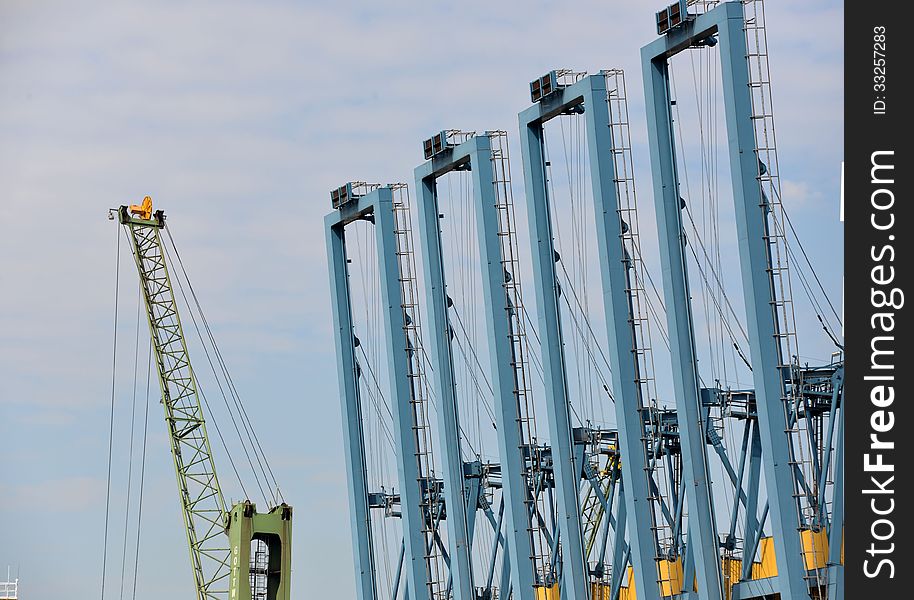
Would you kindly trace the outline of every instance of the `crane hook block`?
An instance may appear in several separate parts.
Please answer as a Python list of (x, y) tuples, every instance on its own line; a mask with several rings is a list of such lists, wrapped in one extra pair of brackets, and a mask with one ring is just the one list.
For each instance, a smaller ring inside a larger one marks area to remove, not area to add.
[(129, 209), (132, 214), (143, 220), (150, 220), (152, 216), (152, 200), (150, 196), (145, 196), (141, 205), (130, 205)]

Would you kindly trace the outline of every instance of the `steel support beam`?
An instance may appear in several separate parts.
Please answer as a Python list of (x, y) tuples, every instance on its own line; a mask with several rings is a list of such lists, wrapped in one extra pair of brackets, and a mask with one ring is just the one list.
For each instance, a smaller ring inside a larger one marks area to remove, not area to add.
[(757, 421), (753, 421), (750, 436), (748, 462), (748, 476), (746, 488), (749, 492), (747, 496), (744, 532), (743, 567), (743, 574), (747, 576), (751, 571), (751, 566), (758, 548), (758, 542), (763, 534), (764, 521), (759, 519), (757, 514), (758, 506), (758, 494), (751, 491), (760, 489), (760, 480), (762, 456), (761, 440)]
[[(843, 393), (844, 367), (839, 367), (831, 378), (833, 389), (829, 415), (829, 424), (824, 447), (826, 452), (819, 470), (817, 505), (820, 512), (821, 525), (828, 526), (829, 520), (825, 512), (825, 499), (830, 461), (836, 430), (840, 428), (840, 423), (836, 420)], [(838, 437), (839, 442), (843, 447), (843, 437)], [(843, 473), (836, 478), (836, 484), (838, 479), (843, 480)], [(843, 420), (843, 408), (840, 415)], [(835, 454), (840, 451), (836, 447)]]
[(644, 428), (640, 413), (641, 402), (633, 353), (630, 314), (620, 228), (605, 80), (604, 75), (591, 75), (569, 86), (562, 88), (520, 113), (519, 120), (531, 240), (533, 244), (534, 274), (537, 284), (537, 303), (552, 444), (556, 467), (556, 480), (561, 528), (564, 532), (564, 581), (566, 589), (574, 590), (569, 598), (587, 598), (589, 593), (582, 541), (578, 489), (580, 466), (574, 465), (571, 456), (571, 434), (565, 361), (558, 304), (558, 285), (555, 266), (555, 252), (545, 168), (544, 123), (575, 107), (583, 106), (595, 210), (604, 301), (613, 373), (613, 391), (625, 481), (625, 501), (628, 506), (633, 563), (639, 596), (643, 600), (659, 599), (652, 524), (649, 501), (650, 489), (644, 462)]
[(664, 54), (657, 58), (652, 44), (642, 50), (652, 171), (662, 266), (662, 276), (670, 343), (673, 385), (682, 443), (683, 478), (687, 481), (686, 496), (689, 507), (688, 545), (695, 562), (699, 597), (718, 600), (724, 597), (715, 518), (711, 495), (704, 422), (702, 416), (692, 314), (684, 250), (685, 239), (682, 230), (680, 198), (672, 133), (667, 58)]
[(620, 497), (624, 500), (619, 505), (614, 534), (614, 543), (611, 575), (610, 580), (610, 599), (617, 599), (627, 568), (628, 558), (631, 554), (631, 546), (625, 543), (626, 529), (628, 522), (626, 508), (624, 479), (620, 479), (618, 484)]
[(790, 462), (790, 435), (786, 432), (783, 400), (785, 393), (784, 374), (780, 367), (783, 362), (777, 342), (778, 327), (775, 312), (767, 242), (768, 228), (765, 204), (757, 178), (759, 167), (755, 147), (743, 11), (740, 2), (726, 4), (727, 20), (719, 29), (726, 118), (729, 135), (730, 159), (745, 304), (756, 398), (764, 468), (778, 568), (778, 584), (783, 598), (799, 599), (809, 596), (799, 531), (799, 519), (794, 490), (794, 470)]
[(430, 596), (426, 540), (423, 531), (427, 528), (426, 521), (434, 519), (434, 507), (424, 505), (420, 481), (427, 479), (420, 471), (420, 465), (416, 455), (417, 447), (414, 411), (408, 354), (411, 350), (406, 333), (405, 313), (402, 304), (401, 284), (392, 189), (388, 187), (382, 187), (365, 196), (363, 201), (374, 205), (374, 224), (381, 281), (380, 289), (388, 360), (388, 378), (391, 387), (390, 402), (393, 415), (394, 436), (399, 449), (396, 462), (400, 487), (404, 541), (406, 550), (404, 564), (409, 589), (415, 591), (415, 599)]
[(351, 530), (355, 570), (355, 587), (358, 600), (377, 600), (376, 575), (373, 554), (373, 543), (368, 504), (368, 490), (359, 381), (359, 369), (355, 356), (354, 333), (344, 227), (337, 210), (326, 217), (325, 221), (333, 315), (335, 347), (337, 357), (339, 387), (342, 397), (343, 435), (346, 469), (349, 491), (349, 506), (352, 523)]
[[(697, 408), (693, 335), (685, 259), (680, 196), (672, 131), (668, 66), (669, 57), (716, 34), (719, 38), (724, 98), (743, 287), (747, 315), (751, 361), (758, 408), (766, 483), (771, 509), (778, 568), (778, 589), (783, 597), (796, 600), (807, 597), (801, 551), (798, 513), (795, 504), (793, 471), (789, 461), (790, 439), (786, 430), (783, 402), (784, 382), (776, 336), (777, 332), (766, 237), (767, 225), (758, 174), (742, 3), (729, 1), (697, 17), (642, 48), (649, 136), (666, 299), (673, 357), (677, 405), (684, 432), (701, 431), (689, 410)], [(704, 439), (698, 444), (683, 437), (684, 465), (690, 482), (690, 522), (696, 511), (714, 510), (708, 499), (706, 465), (698, 457), (705, 454)], [(699, 590), (702, 595), (712, 581), (721, 582), (716, 538), (697, 547), (696, 560), (699, 573)], [(702, 537), (715, 529), (694, 526), (707, 521), (701, 516), (689, 526), (690, 537)]]
[(428, 302), (431, 312), (432, 359), (435, 365), (436, 392), (442, 406), (438, 412), (453, 411), (455, 415), (442, 425), (445, 473), (445, 491), (452, 490), (447, 497), (449, 534), (451, 538), (451, 568), (454, 579), (455, 598), (472, 598), (473, 590), (467, 538), (465, 531), (466, 516), (457, 515), (452, 519), (452, 508), (464, 504), (452, 497), (454, 489), (462, 490), (462, 463), (459, 459), (459, 440), (447, 301), (441, 244), (437, 190), (437, 179), (452, 170), (471, 169), (481, 268), (487, 327), (492, 346), (489, 353), (495, 401), (505, 510), (505, 536), (508, 541), (512, 587), (522, 598), (533, 594), (534, 582), (533, 555), (527, 501), (529, 492), (523, 475), (525, 458), (522, 452), (509, 317), (499, 236), (499, 228), (489, 136), (478, 135), (418, 166), (415, 170)]
[[(733, 586), (731, 593), (731, 600), (758, 600), (773, 597), (777, 594), (779, 588), (775, 577), (741, 581)], [(780, 596), (784, 600), (794, 600), (794, 597), (788, 597)]]
[[(533, 261), (539, 331), (540, 335), (547, 410), (554, 465), (559, 530), (563, 532), (563, 565), (561, 591), (564, 598), (589, 598), (586, 561), (584, 553), (578, 486), (580, 480), (581, 464), (575, 464), (572, 448), (572, 434), (563, 340), (558, 301), (558, 284), (555, 266), (555, 253), (545, 170), (544, 125), (550, 116), (542, 114), (547, 107), (542, 104), (536, 104), (519, 114), (519, 123), (530, 236), (533, 244)], [(575, 104), (580, 104), (583, 100), (576, 97)]]
[[(843, 556), (845, 510), (844, 491), (844, 446), (845, 410), (842, 396), (842, 407), (839, 412), (836, 435), (838, 442), (835, 447), (833, 502), (830, 522), (829, 537), (829, 600), (844, 600), (844, 566), (842, 562)], [(835, 412), (831, 412), (834, 419)]]
[[(391, 388), (389, 396), (393, 418), (394, 438), (400, 450), (397, 454), (397, 464), (405, 551), (403, 564), (407, 589), (416, 591), (418, 597), (430, 595), (426, 544), (424, 531), (431, 514), (426, 514), (420, 481), (425, 479), (416, 456), (415, 420), (408, 354), (411, 350), (405, 329), (406, 317), (402, 304), (402, 293), (392, 188), (382, 187), (343, 206), (328, 217), (328, 227), (333, 254), (332, 259), (334, 277), (346, 277), (345, 224), (370, 216), (374, 226), (380, 281), (380, 289), (388, 364), (388, 378)], [(347, 285), (339, 290), (347, 295), (342, 298), (334, 298), (335, 311), (344, 313), (351, 304)], [(342, 329), (338, 330), (338, 338), (347, 338), (352, 345), (351, 312), (349, 308), (349, 335)], [(339, 342), (342, 351), (352, 356), (355, 348), (347, 348), (345, 339)], [(354, 526), (360, 526), (363, 522), (361, 516)], [(364, 445), (360, 437), (355, 444)], [(360, 452), (364, 463), (364, 448)], [(343, 269), (337, 267), (342, 259)]]
[(429, 319), (429, 328), (426, 334), (430, 359), (434, 367), (432, 383), (438, 402), (439, 445), (444, 484), (444, 497), (448, 509), (447, 528), (451, 559), (450, 572), (455, 600), (471, 599), (474, 592), (473, 576), (470, 558), (470, 540), (468, 511), (466, 507), (464, 461), (462, 457), (451, 333), (452, 329), (448, 315), (441, 239), (436, 202), (429, 203), (428, 199), (435, 197), (435, 181), (416, 178), (419, 224)]

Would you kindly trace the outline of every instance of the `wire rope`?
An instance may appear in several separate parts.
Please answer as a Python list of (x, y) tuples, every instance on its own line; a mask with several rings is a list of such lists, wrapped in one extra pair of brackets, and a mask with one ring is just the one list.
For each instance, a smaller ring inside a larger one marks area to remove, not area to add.
[[(177, 279), (180, 292), (188, 308), (195, 307), (216, 359), (238, 415), (245, 433), (243, 437), (240, 432), (233, 412), (229, 405), (223, 386), (199, 327), (193, 310), (189, 311), (195, 328), (233, 424), (242, 446), (265, 500), (272, 498), (274, 505), (277, 500), (273, 490), (279, 488), (262, 448), (232, 381), (222, 355), (182, 260), (169, 228), (165, 228), (182, 276)], [(250, 446), (259, 467), (260, 475), (250, 458), (247, 446)], [(188, 291), (194, 302), (193, 306), (189, 302), (182, 283), (182, 278), (186, 282)], [(265, 493), (260, 485), (260, 476), (262, 476), (270, 494)], [(271, 481), (274, 488), (269, 488)], [(243, 441), (247, 437), (247, 444)]]
[[(360, 344), (359, 349), (362, 354), (363, 360), (373, 383), (375, 387), (373, 388), (367, 387), (366, 389), (374, 405), (379, 417), (383, 416), (380, 406), (384, 407), (389, 418), (393, 423), (393, 417), (392, 412), (383, 392), (379, 381), (371, 364), (371, 362), (363, 347)], [(396, 449), (393, 436), (386, 421), (382, 417), (380, 422), (392, 450)]]
[[(811, 273), (831, 312), (837, 320), (839, 327), (843, 327), (843, 322), (833, 305), (806, 252), (795, 228), (787, 213), (778, 195), (778, 199), (781, 206), (781, 211), (791, 231), (804, 259), (809, 267)], [(808, 282), (802, 268), (798, 265), (797, 272), (801, 280), (802, 285), (806, 294), (826, 332), (835, 344), (842, 347), (837, 341), (837, 335), (834, 330), (821, 316), (825, 313), (812, 290), (812, 286)], [(787, 232), (776, 219), (775, 222), (787, 242), (786, 246), (789, 256), (795, 263), (799, 263), (787, 236)], [(780, 194), (775, 188), (775, 193)]]
[(135, 600), (136, 596), (137, 579), (140, 549), (140, 540), (143, 505), (148, 428), (149, 406), (150, 390), (152, 366), (152, 340), (148, 346), (144, 417), (143, 438), (141, 456), (140, 477), (138, 493), (138, 504), (136, 525), (135, 546), (132, 591), (131, 598)]
[[(217, 372), (208, 348), (205, 342), (193, 310), (189, 310), (192, 322), (201, 344), (223, 401), (235, 431), (241, 444), (242, 450), (254, 476), (256, 484), (261, 494), (266, 501), (269, 497), (265, 490), (256, 466), (251, 458), (248, 444), (244, 444), (244, 437), (241, 432), (236, 418), (236, 414), (231, 407), (221, 380)], [(215, 417), (204, 392), (200, 385), (195, 372), (192, 375), (197, 386), (197, 391), (204, 402), (211, 421), (215, 422)], [(182, 280), (180, 277), (176, 279), (179, 292), (188, 308), (192, 306), (189, 301), (186, 293), (182, 284)], [(174, 264), (169, 255), (165, 255), (174, 268)], [(228, 451), (227, 445), (226, 450), (231, 462), (232, 453)], [(240, 476), (236, 470), (239, 480), (239, 484), (244, 487), (240, 480)], [(205, 317), (201, 313), (201, 320)], [(243, 490), (246, 496), (247, 492)]]
[(112, 363), (112, 371), (108, 444), (105, 512), (105, 520), (103, 542), (103, 558), (100, 599), (104, 600), (107, 569), (107, 553), (109, 526), (111, 481), (113, 447), (114, 427), (114, 420), (116, 389), (117, 337), (119, 295), (120, 247), (120, 230), (116, 235), (117, 240), (116, 245), (115, 278), (114, 317)]
[(123, 600), (125, 577), (130, 515), (133, 466), (133, 455), (136, 414), (136, 402), (138, 374), (142, 299), (142, 289), (138, 286), (137, 293), (135, 345), (134, 353), (132, 394), (130, 418), (130, 429), (128, 458), (127, 492), (125, 502), (124, 531), (122, 548), (120, 582), (119, 598)]

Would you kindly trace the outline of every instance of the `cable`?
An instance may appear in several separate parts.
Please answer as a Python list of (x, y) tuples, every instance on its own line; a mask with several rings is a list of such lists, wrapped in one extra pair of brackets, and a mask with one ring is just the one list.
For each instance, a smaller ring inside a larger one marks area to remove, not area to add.
[[(697, 73), (695, 63), (695, 52), (689, 53), (693, 86), (698, 117), (697, 119), (699, 131), (700, 181), (699, 189), (700, 191), (702, 224), (705, 229), (704, 232), (707, 236), (707, 229), (708, 203), (712, 201), (709, 197), (711, 192), (705, 188), (709, 181), (707, 176), (706, 161), (707, 154), (711, 151), (706, 143), (704, 112), (700, 90), (704, 81), (703, 64), (699, 58)], [(716, 348), (712, 340), (712, 331), (714, 324), (712, 320), (707, 297), (715, 294), (708, 286), (701, 288), (702, 302), (705, 317), (708, 351), (712, 377), (717, 377)]]
[[(261, 493), (266, 501), (268, 495), (265, 493), (253, 461), (251, 460), (247, 445), (245, 445), (234, 414), (229, 405), (227, 397), (218, 376), (207, 347), (203, 342), (203, 338), (193, 312), (189, 310), (194, 327), (201, 342), (205, 355), (213, 373), (224, 403), (237, 435), (241, 443), (242, 449), (254, 475), (256, 483)], [(217, 427), (214, 411), (211, 410), (207, 399), (199, 383), (195, 373), (193, 375), (198, 393), (206, 405), (206, 410), (209, 415), (211, 422)], [(190, 306), (185, 293), (180, 279), (177, 279), (179, 291), (184, 299), (186, 305)], [(231, 454), (228, 449), (223, 440), (226, 452), (231, 458)], [(247, 496), (246, 490), (244, 495)], [(222, 439), (221, 432), (220, 439)]]
[[(686, 213), (693, 230), (696, 234), (696, 241), (701, 249), (706, 261), (709, 265), (713, 264), (702, 241), (700, 232), (695, 223), (689, 205), (685, 204)], [(735, 311), (730, 303), (721, 280), (715, 270), (711, 267), (711, 272), (715, 276), (715, 280), (722, 293), (728, 307), (737, 321), (737, 325), (747, 341), (748, 336), (743, 328)], [(710, 285), (700, 266), (700, 260), (694, 249), (693, 244), (689, 243), (692, 252), (706, 285)], [(688, 169), (683, 169), (684, 178), (686, 185), (686, 196), (691, 197), (688, 173)], [(670, 78), (673, 95), (677, 95), (674, 72), (671, 68), (670, 73)], [(680, 140), (685, 139), (682, 131), (681, 118), (676, 120)], [(730, 332), (732, 338), (734, 337), (728, 323), (724, 319), (721, 308), (718, 305), (718, 310), (721, 314), (722, 319)], [(675, 110), (679, 116), (678, 103)]]
[(201, 319), (217, 360), (233, 399), (235, 406), (240, 412), (243, 427), (247, 435), (248, 440), (252, 445), (265, 480), (267, 480), (267, 475), (264, 471), (264, 465), (270, 476), (269, 480), (278, 491), (279, 487), (265, 454), (241, 399), (221, 352), (216, 341), (188, 275), (169, 229), (165, 228), (184, 277), (187, 282), (190, 293)]
[[(246, 490), (236, 465), (228, 448), (227, 444), (216, 419), (211, 417), (210, 422), (214, 427), (221, 444), (228, 458), (230, 464), (245, 498), (251, 498)], [(206, 410), (212, 417), (213, 413), (209, 404), (208, 400), (202, 390), (198, 388), (198, 392)], [(196, 376), (194, 380), (196, 383)]]
[[(794, 239), (820, 290), (829, 308), (836, 319), (839, 325), (843, 327), (843, 322), (833, 305), (821, 281), (804, 248), (797, 232), (793, 225), (781, 200), (779, 190), (774, 188), (784, 218), (793, 234)], [(826, 333), (835, 343), (840, 348), (844, 347), (837, 342), (835, 332), (828, 324), (823, 321), (820, 315), (824, 313), (814, 294), (802, 270), (798, 268), (797, 272), (808, 298), (816, 311)], [(781, 231), (786, 243), (786, 247), (790, 257), (797, 263), (796, 255), (787, 239), (787, 232), (775, 218), (775, 224)]]
[(103, 549), (103, 562), (100, 599), (104, 600), (107, 562), (107, 550), (110, 507), (111, 476), (113, 448), (114, 413), (115, 405), (116, 375), (117, 341), (118, 308), (119, 300), (120, 230), (116, 234), (115, 290), (113, 342), (112, 359), (112, 373), (108, 447), (106, 493), (105, 518)]
[(125, 576), (130, 514), (130, 505), (133, 467), (133, 452), (135, 425), (136, 395), (138, 376), (138, 363), (140, 330), (141, 318), (142, 290), (138, 287), (136, 315), (136, 324), (133, 380), (131, 408), (131, 420), (128, 456), (128, 468), (127, 491), (125, 503), (124, 533), (122, 549), (122, 557), (119, 598), (123, 600)]
[[(280, 488), (255, 431), (229, 371), (209, 326), (196, 299), (193, 289), (191, 289), (191, 293), (194, 298), (200, 312), (203, 323), (226, 381), (236, 406), (240, 411), (242, 425), (248, 432), (248, 440), (253, 439), (255, 455), (258, 459), (265, 481), (268, 473), (278, 496), (282, 499)], [(276, 496), (272, 495), (275, 503)], [(264, 473), (264, 466), (267, 472)]]
[[(267, 475), (256, 449), (251, 434), (247, 429), (242, 418), (242, 427), (260, 468), (260, 476), (248, 450), (248, 445), (244, 443), (244, 438), (238, 426), (234, 413), (229, 405), (228, 399), (207, 346), (204, 340), (194, 312), (190, 310), (189, 312), (196, 332), (201, 342), (204, 352), (213, 374), (236, 433), (241, 443), (242, 449), (254, 475), (258, 487), (265, 501), (272, 497), (275, 504), (276, 498), (272, 492), (268, 495), (265, 491), (260, 479), (261, 474), (268, 489), (270, 489)], [(191, 295), (194, 299), (196, 307), (215, 353), (217, 346), (210, 330), (187, 273), (169, 230), (165, 228), (180, 268), (180, 272), (186, 282)], [(177, 281), (179, 291), (188, 308), (192, 308), (184, 289), (180, 276)], [(233, 396), (233, 402), (238, 410), (240, 400)], [(174, 261), (166, 253), (166, 257), (174, 268)], [(207, 405), (208, 411), (215, 424), (215, 417)], [(198, 383), (198, 391), (205, 400), (203, 392)], [(196, 374), (193, 375), (196, 383)]]
[[(224, 450), (241, 489), (246, 498), (250, 498), (246, 490), (242, 479), (219, 426), (214, 412), (211, 408), (203, 390), (200, 386), (195, 373), (193, 375), (193, 381), (207, 414), (209, 414), (209, 421), (214, 427), (221, 444)], [(181, 284), (181, 280), (178, 278), (178, 288), (188, 307), (190, 306)], [(197, 325), (193, 312), (190, 313), (196, 331), (202, 342), (202, 336)], [(203, 348), (211, 367), (216, 374), (207, 349), (204, 343)], [(173, 262), (168, 254), (163, 253), (163, 258), (169, 262), (174, 270)], [(237, 432), (237, 425), (234, 421), (234, 418), (229, 408), (229, 413)], [(223, 391), (223, 399), (227, 407), (227, 400)], [(248, 461), (253, 471), (253, 464), (248, 456)], [(260, 487), (259, 479), (257, 479), (258, 487)], [(242, 443), (243, 448), (247, 454), (246, 449)], [(261, 493), (266, 497), (261, 488)], [(221, 392), (221, 383), (219, 386)]]
[[(359, 349), (361, 352), (368, 371), (377, 391), (377, 396), (374, 395), (374, 391), (369, 387), (365, 387), (380, 417), (381, 413), (380, 405), (383, 405), (392, 423), (393, 417), (388, 401), (387, 402), (379, 381), (371, 365), (371, 362), (363, 347), (359, 345)], [(393, 436), (385, 420), (378, 418), (383, 428), (392, 449), (396, 449), (397, 445), (395, 444)], [(378, 397), (382, 401), (379, 404)]]
[(143, 503), (143, 496), (145, 476), (146, 453), (148, 428), (149, 406), (152, 359), (152, 341), (150, 338), (147, 361), (146, 390), (144, 424), (139, 488), (138, 493), (138, 504), (134, 562), (132, 593), (132, 599), (136, 600), (136, 591), (140, 546), (140, 539)]
[[(686, 212), (689, 218), (690, 223), (698, 241), (699, 246), (702, 250), (708, 264), (709, 268), (717, 283), (727, 307), (736, 320), (737, 326), (746, 341), (749, 342), (749, 337), (738, 318), (734, 309), (716, 271), (710, 263), (710, 259), (704, 246), (700, 239), (700, 232), (694, 222), (690, 210), (686, 206)], [(694, 245), (691, 240), (687, 240), (687, 245), (696, 261), (696, 266), (707, 289), (711, 290), (710, 284), (705, 271), (701, 266), (700, 259), (694, 249)], [(721, 306), (712, 294), (712, 300), (716, 307), (723, 323), (727, 329), (732, 341), (736, 343), (735, 335), (731, 329)]]
[[(417, 329), (416, 334), (416, 346), (427, 368), (433, 372), (436, 371), (422, 341), (422, 338)], [(434, 410), (438, 410), (437, 402), (438, 398), (434, 388), (428, 385), (427, 392), (429, 397), (429, 401)], [(478, 453), (469, 441), (468, 435), (462, 425), (458, 424), (459, 431), (461, 438), (466, 440), (474, 456)], [(469, 359), (465, 355), (465, 360)], [(460, 352), (463, 352), (462, 347)]]
[[(563, 261), (558, 261), (562, 268), (562, 272), (577, 306), (588, 332), (601, 356), (608, 372), (612, 376), (612, 368), (608, 359), (591, 325), (584, 308), (577, 294)], [(583, 328), (579, 325), (570, 302), (567, 297), (563, 292), (562, 296), (569, 309), (572, 320), (582, 338), (586, 337)], [(596, 361), (596, 357), (589, 345), (586, 348), (593, 364), (596, 368), (601, 380), (605, 384), (606, 380), (602, 375)], [(610, 398), (614, 400), (610, 393)]]
[(823, 294), (824, 297), (839, 324), (843, 326), (843, 322), (833, 305), (822, 283), (817, 275), (817, 271), (812, 264), (803, 246), (798, 234), (781, 201), (779, 191), (776, 190), (779, 196), (779, 200), (782, 206), (782, 212), (788, 225), (793, 233), (797, 244), (800, 248), (802, 254), (808, 265), (809, 266), (814, 278)]
[[(801, 286), (810, 302), (818, 320), (822, 326), (823, 330), (830, 339), (840, 350), (844, 348), (838, 341), (828, 323), (826, 323), (821, 315), (824, 312), (816, 299), (814, 294), (808, 281), (801, 270), (797, 268), (797, 274), (800, 280)], [(796, 259), (795, 254), (791, 249), (789, 245), (786, 245), (787, 251), (790, 258), (795, 261)]]
[[(552, 175), (552, 166), (549, 142), (550, 136), (543, 135), (543, 144), (546, 180), (546, 190), (547, 198), (556, 198), (555, 187)], [(564, 250), (562, 228), (555, 212), (550, 210), (550, 218), (554, 218), (555, 224), (555, 236), (558, 250)], [(577, 411), (573, 402), (569, 401), (569, 407), (573, 415), (583, 424), (586, 420)], [(562, 133), (563, 148), (567, 163), (568, 154), (565, 143), (564, 124), (560, 117), (559, 122)], [(579, 335), (584, 336), (580, 326), (571, 312), (572, 321)], [(565, 274), (566, 279), (573, 290), (570, 277), (566, 269)], [(577, 353), (577, 344), (578, 338), (573, 338), (573, 347)], [(578, 381), (578, 394), (583, 395)], [(611, 394), (609, 388), (604, 384), (605, 391)], [(569, 307), (569, 311), (573, 310), (565, 297), (565, 301)], [(566, 165), (566, 174), (570, 172)], [(569, 175), (569, 190), (571, 188)], [(595, 360), (592, 356), (590, 360)]]
[[(457, 320), (457, 322), (469, 347), (470, 352), (474, 359), (475, 364), (490, 393), (494, 396), (495, 392), (490, 382), (474, 348), (472, 342), (473, 342), (463, 321), (458, 310), (457, 311), (456, 305), (452, 305), (450, 308)], [(459, 338), (455, 337), (457, 339), (459, 344)]]

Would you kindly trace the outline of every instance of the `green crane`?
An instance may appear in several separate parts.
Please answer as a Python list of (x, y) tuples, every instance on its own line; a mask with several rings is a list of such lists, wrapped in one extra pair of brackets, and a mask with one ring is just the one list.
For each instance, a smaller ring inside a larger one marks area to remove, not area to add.
[(128, 233), (140, 280), (150, 330), (173, 459), (198, 600), (290, 600), (292, 506), (282, 503), (263, 514), (257, 513), (255, 505), (248, 500), (237, 503), (227, 510), (216, 472), (195, 376), (190, 361), (166, 261), (161, 232), (165, 227), (164, 211), (153, 212), (151, 198), (147, 196), (141, 205), (121, 206), (117, 212), (119, 221)]

